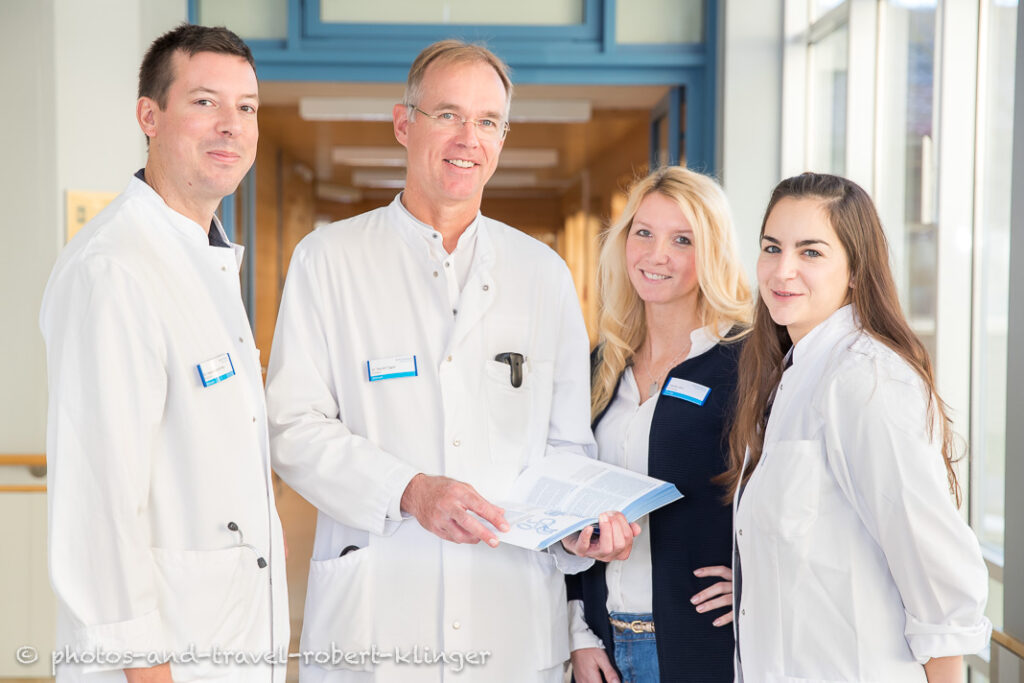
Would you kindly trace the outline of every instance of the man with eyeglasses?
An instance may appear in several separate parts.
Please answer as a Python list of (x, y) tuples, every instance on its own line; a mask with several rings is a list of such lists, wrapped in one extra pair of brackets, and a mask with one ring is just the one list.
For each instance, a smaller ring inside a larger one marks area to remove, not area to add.
[(511, 87), (504, 62), (485, 48), (448, 39), (425, 48), (411, 66), (404, 102), (393, 109), (395, 136), (408, 152), (406, 187), (389, 206), (316, 230), (297, 247), (288, 272), (267, 379), (274, 465), (281, 477), (319, 509), (302, 635), (303, 651), (365, 653), (329, 663), (301, 662), (302, 681), (519, 683), (561, 681), (569, 643), (562, 573), (584, 570), (593, 560), (628, 556), (634, 531), (621, 515), (608, 515), (597, 543), (587, 534), (541, 554), (500, 543), (491, 528), (508, 529), (503, 510), (494, 505), (524, 467), (557, 450), (594, 455), (589, 425), (588, 340), (571, 278), (563, 261), (550, 249), (515, 229), (479, 214), (483, 189), (495, 170), (508, 128)]

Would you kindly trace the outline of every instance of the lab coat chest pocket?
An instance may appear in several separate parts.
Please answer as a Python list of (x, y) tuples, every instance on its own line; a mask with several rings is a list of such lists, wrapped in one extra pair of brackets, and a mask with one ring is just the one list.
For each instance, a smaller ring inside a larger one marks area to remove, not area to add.
[(370, 663), (366, 658), (350, 657), (348, 661), (343, 657), (337, 656), (338, 652), (368, 652), (372, 646), (373, 615), (370, 561), (370, 548), (363, 548), (332, 559), (311, 561), (300, 646), (302, 651), (314, 653), (313, 658), (306, 663), (329, 669), (341, 668), (370, 671)]
[[(190, 652), (200, 655), (208, 653), (215, 647), (222, 651), (245, 652), (258, 651), (263, 631), (267, 626), (255, 617), (260, 605), (266, 598), (265, 588), (269, 570), (259, 568), (251, 550), (242, 548), (208, 551), (176, 550), (153, 547), (152, 554), (155, 566), (162, 619), (168, 624), (172, 651), (180, 657), (187, 660)], [(185, 660), (179, 665), (172, 664), (175, 681), (192, 681), (223, 674), (209, 658), (197, 658), (195, 662)]]
[(823, 443), (818, 440), (792, 440), (767, 444), (758, 467), (760, 496), (758, 508), (753, 512), (758, 525), (767, 533), (787, 538), (795, 538), (805, 535), (818, 518), (822, 481), (825, 471), (825, 456)]
[(502, 362), (489, 360), (485, 362), (484, 388), (487, 405), (488, 433), (491, 460), (492, 464), (510, 468), (513, 476), (535, 456), (538, 447), (542, 448), (546, 435), (546, 429), (539, 431), (538, 420), (549, 412), (551, 388), (551, 363), (538, 362), (527, 359), (523, 366), (521, 386), (516, 387), (512, 385), (510, 365)]

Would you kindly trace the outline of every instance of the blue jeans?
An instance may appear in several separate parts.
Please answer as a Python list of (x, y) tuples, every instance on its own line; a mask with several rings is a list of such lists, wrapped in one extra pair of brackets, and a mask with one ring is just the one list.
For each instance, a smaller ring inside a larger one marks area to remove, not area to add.
[[(660, 683), (655, 633), (635, 633), (631, 630), (621, 631), (613, 626), (614, 654), (615, 663), (622, 675), (622, 683)], [(628, 622), (638, 621), (650, 622), (654, 617), (650, 614), (643, 614), (612, 612), (609, 617)]]

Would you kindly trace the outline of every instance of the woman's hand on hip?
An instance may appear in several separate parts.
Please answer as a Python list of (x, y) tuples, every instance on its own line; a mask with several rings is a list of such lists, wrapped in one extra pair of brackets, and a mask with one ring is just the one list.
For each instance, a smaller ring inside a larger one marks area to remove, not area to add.
[[(692, 596), (691, 601), (695, 606), (697, 611), (702, 613), (724, 607), (731, 606), (733, 601), (732, 586), (732, 580), (733, 576), (731, 568), (726, 566), (713, 566), (696, 569), (693, 573), (699, 577), (709, 577), (716, 576), (725, 580), (714, 584)], [(717, 627), (723, 626), (733, 621), (733, 612), (730, 608), (730, 611), (714, 620), (713, 625)]]

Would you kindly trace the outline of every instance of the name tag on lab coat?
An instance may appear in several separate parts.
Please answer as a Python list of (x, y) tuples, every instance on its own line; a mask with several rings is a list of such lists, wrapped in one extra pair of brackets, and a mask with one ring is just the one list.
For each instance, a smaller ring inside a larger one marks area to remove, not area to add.
[(703, 406), (711, 390), (709, 387), (690, 381), (679, 378), (671, 378), (662, 391), (663, 395), (679, 398), (695, 404), (699, 406)]
[(368, 360), (366, 364), (369, 382), (389, 379), (417, 376), (418, 372), (417, 360), (415, 355)]
[(229, 353), (224, 353), (201, 363), (196, 366), (202, 383), (205, 388), (227, 379), (235, 375), (235, 370)]

